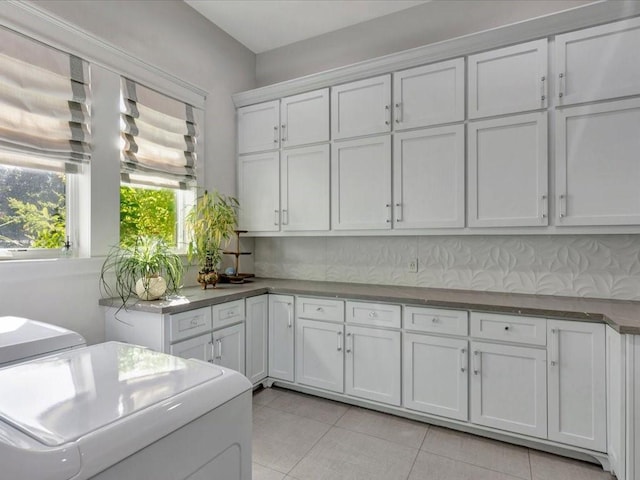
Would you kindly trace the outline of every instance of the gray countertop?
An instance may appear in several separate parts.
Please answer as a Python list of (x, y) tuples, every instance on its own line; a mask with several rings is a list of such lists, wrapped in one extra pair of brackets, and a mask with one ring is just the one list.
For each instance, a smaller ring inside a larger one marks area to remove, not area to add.
[[(214, 289), (203, 290), (197, 287), (185, 288), (179, 297), (151, 302), (137, 301), (127, 305), (127, 309), (163, 314), (180, 312), (266, 293), (302, 295), (409, 304), (414, 305), (516, 314), (606, 323), (622, 334), (640, 334), (640, 302), (632, 301), (490, 292), (381, 285), (280, 279), (255, 279), (250, 283), (238, 285), (230, 284), (220, 284)], [(119, 301), (112, 299), (100, 299), (100, 306), (119, 306)]]

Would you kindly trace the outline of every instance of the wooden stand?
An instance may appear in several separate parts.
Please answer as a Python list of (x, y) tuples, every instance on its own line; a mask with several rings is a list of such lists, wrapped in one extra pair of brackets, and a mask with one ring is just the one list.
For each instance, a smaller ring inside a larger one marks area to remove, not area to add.
[(248, 232), (245, 230), (235, 230), (236, 238), (236, 247), (234, 251), (223, 251), (223, 254), (235, 256), (234, 268), (236, 273), (235, 275), (228, 275), (221, 273), (219, 280), (222, 283), (244, 283), (250, 278), (254, 277), (256, 275), (249, 273), (239, 273), (239, 257), (242, 255), (250, 255), (252, 252), (244, 252), (240, 251), (240, 234)]

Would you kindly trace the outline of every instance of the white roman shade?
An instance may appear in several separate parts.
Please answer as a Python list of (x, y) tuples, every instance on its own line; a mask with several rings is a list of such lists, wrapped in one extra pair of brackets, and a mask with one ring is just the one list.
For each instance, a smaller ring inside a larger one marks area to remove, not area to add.
[(121, 85), (122, 98), (121, 111), (121, 131), (123, 142), (121, 169), (122, 181), (126, 183), (185, 189), (195, 184), (196, 146), (198, 130), (194, 117), (194, 107), (152, 90), (126, 78), (122, 78)]
[(81, 164), (89, 162), (91, 149), (90, 136), (90, 103), (89, 70), (87, 62), (75, 56), (60, 51), (0, 26), (0, 164), (70, 173), (77, 172)]

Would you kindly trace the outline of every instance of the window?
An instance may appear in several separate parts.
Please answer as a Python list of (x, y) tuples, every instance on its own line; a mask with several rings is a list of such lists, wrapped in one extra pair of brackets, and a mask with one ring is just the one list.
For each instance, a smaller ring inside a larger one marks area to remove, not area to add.
[(72, 213), (76, 209), (74, 188), (79, 174), (90, 159), (89, 101), (90, 97), (88, 64), (81, 59), (52, 48), (4, 28), (0, 28), (0, 248), (4, 252), (2, 257), (15, 256), (24, 251), (41, 249), (40, 254), (52, 249), (57, 252), (67, 240), (75, 243), (77, 233)]
[(183, 223), (185, 213), (195, 200), (197, 127), (194, 117), (194, 107), (142, 86), (126, 78), (121, 79), (121, 133), (122, 139), (120, 209), (120, 243), (133, 243), (138, 235), (162, 236), (169, 244), (181, 247), (185, 242)]

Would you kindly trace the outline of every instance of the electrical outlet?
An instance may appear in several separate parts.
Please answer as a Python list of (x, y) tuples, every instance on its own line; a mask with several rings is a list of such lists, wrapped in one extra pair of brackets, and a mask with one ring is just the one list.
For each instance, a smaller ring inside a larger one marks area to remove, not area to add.
[(417, 273), (418, 271), (418, 262), (417, 258), (415, 259), (413, 259), (408, 262), (408, 271), (411, 273)]

